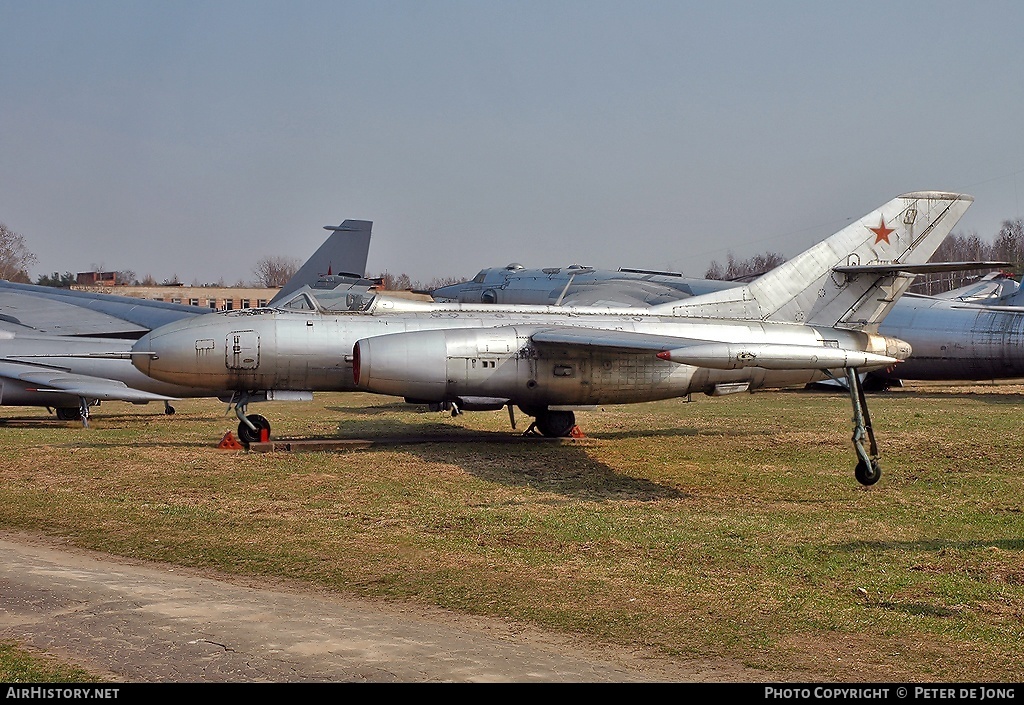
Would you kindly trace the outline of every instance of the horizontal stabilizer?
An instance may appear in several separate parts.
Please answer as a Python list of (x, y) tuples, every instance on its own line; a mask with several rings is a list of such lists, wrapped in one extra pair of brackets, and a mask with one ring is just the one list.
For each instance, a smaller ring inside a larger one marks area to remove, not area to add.
[(658, 358), (692, 366), (727, 370), (752, 367), (776, 370), (857, 368), (862, 367), (885, 367), (898, 363), (899, 359), (874, 353), (821, 346), (762, 343), (706, 343), (668, 350), (657, 354)]
[(859, 273), (880, 274), (902, 272), (916, 274), (939, 273), (944, 272), (963, 271), (975, 269), (998, 268), (1013, 266), (1008, 262), (938, 262), (934, 263), (907, 264), (895, 263), (860, 265), (847, 265), (833, 267), (834, 271), (846, 274), (855, 274)]

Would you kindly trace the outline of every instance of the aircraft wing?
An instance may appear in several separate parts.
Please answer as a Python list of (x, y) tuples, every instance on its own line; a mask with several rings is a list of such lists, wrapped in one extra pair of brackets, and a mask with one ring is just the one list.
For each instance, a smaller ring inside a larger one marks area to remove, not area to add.
[(211, 309), (111, 294), (90, 292), (27, 284), (23, 284), (0, 280), (0, 319), (46, 334), (137, 338), (152, 329), (182, 318), (209, 313)]
[(49, 367), (7, 360), (0, 360), (0, 381), (6, 379), (35, 388), (34, 391), (59, 393), (100, 400), (112, 400), (132, 402), (168, 401), (176, 398), (132, 388), (120, 381), (75, 373)]
[(776, 370), (856, 368), (863, 367), (887, 367), (902, 361), (897, 358), (870, 352), (818, 345), (760, 342), (724, 342), (592, 328), (558, 327), (544, 329), (531, 334), (531, 340), (538, 345), (597, 348), (612, 351), (652, 352), (660, 359), (692, 366), (726, 370), (753, 367)]

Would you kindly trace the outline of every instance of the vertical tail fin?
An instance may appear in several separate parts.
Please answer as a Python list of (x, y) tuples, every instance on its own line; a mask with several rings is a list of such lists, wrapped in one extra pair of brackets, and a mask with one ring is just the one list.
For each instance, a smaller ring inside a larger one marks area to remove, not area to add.
[(973, 201), (973, 197), (965, 194), (940, 192), (913, 192), (899, 196), (745, 286), (695, 297), (681, 302), (657, 307), (681, 316), (742, 318), (874, 330), (916, 277), (909, 269), (927, 262)]
[(345, 220), (340, 226), (323, 226), (333, 232), (274, 297), (270, 304), (281, 300), (304, 285), (314, 286), (322, 275), (333, 274), (350, 276), (357, 279), (364, 278), (373, 221), (355, 220)]

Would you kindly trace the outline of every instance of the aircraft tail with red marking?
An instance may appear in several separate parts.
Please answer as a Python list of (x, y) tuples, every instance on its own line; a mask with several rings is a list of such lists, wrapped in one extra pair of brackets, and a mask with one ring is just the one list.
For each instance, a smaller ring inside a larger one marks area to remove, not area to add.
[(678, 316), (750, 319), (855, 329), (876, 332), (879, 324), (919, 273), (948, 270), (948, 265), (927, 262), (974, 200), (972, 196), (958, 193), (927, 191), (902, 194), (812, 247), (746, 285), (655, 307)]

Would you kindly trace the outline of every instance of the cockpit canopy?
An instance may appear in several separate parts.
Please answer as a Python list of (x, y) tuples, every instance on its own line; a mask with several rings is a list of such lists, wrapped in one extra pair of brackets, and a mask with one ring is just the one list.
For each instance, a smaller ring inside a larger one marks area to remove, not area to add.
[(371, 307), (377, 294), (368, 287), (352, 289), (319, 290), (315, 292), (308, 287), (303, 287), (295, 292), (291, 297), (275, 307), (279, 309), (296, 312), (323, 312), (330, 313), (353, 312), (359, 313), (368, 311)]

